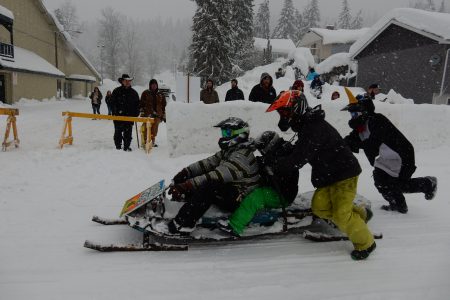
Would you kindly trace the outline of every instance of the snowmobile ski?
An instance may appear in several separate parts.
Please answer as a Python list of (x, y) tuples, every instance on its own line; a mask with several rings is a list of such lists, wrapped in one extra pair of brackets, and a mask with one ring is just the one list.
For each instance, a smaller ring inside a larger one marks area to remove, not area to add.
[[(303, 237), (308, 240), (316, 242), (325, 242), (342, 241), (346, 241), (350, 239), (347, 236), (343, 235), (337, 235), (329, 234), (321, 232), (314, 232), (309, 230), (305, 230), (303, 233)], [(373, 235), (374, 239), (381, 239), (383, 238), (383, 234), (381, 233), (377, 233)]]
[(111, 244), (107, 245), (103, 245), (86, 240), (83, 247), (102, 252), (127, 252), (150, 251), (184, 251), (188, 250), (188, 245), (175, 245), (165, 244), (153, 243), (138, 245), (131, 244), (127, 245), (117, 245)]
[(120, 218), (116, 219), (112, 219), (104, 218), (97, 216), (93, 216), (92, 219), (92, 221), (103, 225), (126, 225), (129, 223), (124, 219)]

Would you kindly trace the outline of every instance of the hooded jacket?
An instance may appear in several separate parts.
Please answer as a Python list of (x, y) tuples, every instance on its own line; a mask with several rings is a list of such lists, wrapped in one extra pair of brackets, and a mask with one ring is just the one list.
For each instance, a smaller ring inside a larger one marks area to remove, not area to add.
[[(273, 78), (267, 73), (263, 73), (261, 77), (260, 82), (259, 84), (253, 87), (249, 96), (249, 100), (255, 102), (260, 102), (270, 104), (272, 104), (276, 97), (277, 96), (276, 91), (273, 87)], [(262, 83), (262, 82), (267, 76), (270, 80), (270, 85), (268, 90), (264, 89)]]
[(362, 171), (357, 159), (335, 128), (330, 125), (325, 119), (325, 114), (323, 110), (319, 109), (312, 110), (310, 109), (299, 119), (296, 129), (298, 132), (298, 139), (291, 154), (277, 160), (276, 168), (280, 170), (288, 169), (293, 165), (299, 169), (308, 163), (312, 166), (311, 182), (315, 188), (322, 188), (343, 180), (358, 176)]
[[(167, 104), (165, 96), (160, 92), (158, 88), (154, 92), (148, 89), (143, 92), (141, 96), (140, 103), (140, 110), (141, 114), (145, 117), (155, 117), (165, 121), (166, 117), (165, 108)], [(155, 82), (151, 82), (157, 84), (156, 80)]]

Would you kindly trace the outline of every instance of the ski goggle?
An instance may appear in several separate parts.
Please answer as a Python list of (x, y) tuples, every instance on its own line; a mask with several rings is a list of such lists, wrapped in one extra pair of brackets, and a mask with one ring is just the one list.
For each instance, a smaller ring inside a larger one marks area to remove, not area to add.
[(248, 131), (248, 128), (244, 128), (235, 130), (227, 128), (228, 129), (221, 129), (222, 137), (227, 138), (233, 137), (238, 135), (242, 133), (244, 133)]
[(350, 112), (352, 119), (354, 119), (362, 115), (362, 112)]

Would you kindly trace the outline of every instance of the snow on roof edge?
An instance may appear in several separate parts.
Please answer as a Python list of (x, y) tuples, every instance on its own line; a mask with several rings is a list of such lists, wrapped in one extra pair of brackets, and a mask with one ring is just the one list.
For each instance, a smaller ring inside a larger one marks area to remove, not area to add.
[[(289, 54), (289, 52), (296, 48), (294, 42), (290, 39), (270, 39), (270, 43), (272, 47), (272, 52), (280, 52), (284, 53)], [(266, 48), (267, 46), (267, 39), (259, 38), (254, 38), (254, 44), (256, 49), (261, 50)]]
[(94, 82), (96, 82), (96, 78), (92, 76), (88, 75), (76, 74), (71, 74), (71, 75), (66, 77), (67, 79), (78, 80)]
[(14, 20), (14, 14), (10, 10), (5, 7), (1, 5), (0, 6), (0, 15), (2, 15), (7, 17), (12, 20)]
[(310, 31), (322, 37), (322, 42), (324, 45), (333, 44), (344, 44), (353, 43), (366, 34), (371, 28), (351, 29), (340, 29), (334, 30), (323, 28), (310, 28)]

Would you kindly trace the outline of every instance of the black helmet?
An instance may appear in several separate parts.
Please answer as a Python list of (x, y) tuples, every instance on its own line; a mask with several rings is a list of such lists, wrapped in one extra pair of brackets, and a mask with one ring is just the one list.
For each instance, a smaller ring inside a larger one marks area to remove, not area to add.
[(227, 119), (220, 122), (214, 126), (221, 129), (222, 136), (219, 141), (219, 145), (222, 150), (225, 150), (233, 146), (243, 142), (247, 141), (249, 136), (249, 132), (250, 132), (248, 123), (239, 118), (231, 117)]
[(273, 151), (279, 143), (283, 141), (276, 132), (272, 131), (266, 131), (256, 138), (255, 142), (255, 146), (259, 151), (262, 155), (266, 155), (268, 153)]

